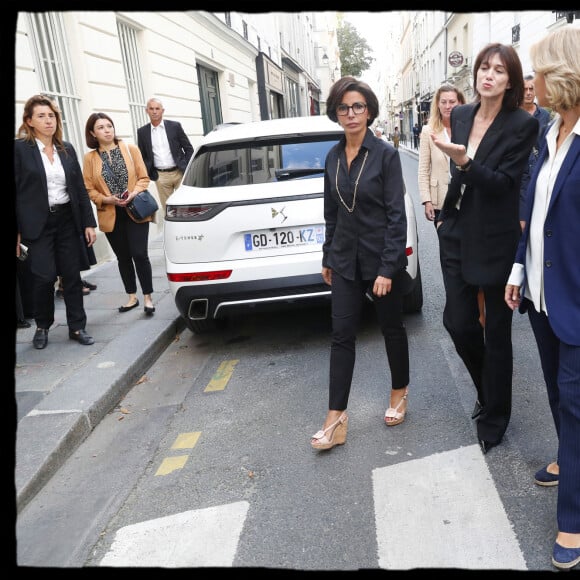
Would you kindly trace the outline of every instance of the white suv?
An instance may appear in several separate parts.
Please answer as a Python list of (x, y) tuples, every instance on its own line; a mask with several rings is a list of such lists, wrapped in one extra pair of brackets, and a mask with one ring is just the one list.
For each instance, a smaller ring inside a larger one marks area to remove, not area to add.
[[(202, 138), (185, 172), (181, 187), (167, 200), (164, 230), (164, 247), (167, 277), (176, 305), (188, 328), (195, 333), (207, 331), (232, 314), (330, 300), (330, 289), (321, 278), (322, 250), (325, 230), (323, 214), (323, 173), (326, 154), (342, 135), (342, 128), (324, 116), (308, 116), (220, 126)], [(422, 309), (423, 296), (418, 255), (416, 218), (412, 201), (406, 193), (408, 274), (414, 282), (405, 300), (405, 312), (416, 312)]]

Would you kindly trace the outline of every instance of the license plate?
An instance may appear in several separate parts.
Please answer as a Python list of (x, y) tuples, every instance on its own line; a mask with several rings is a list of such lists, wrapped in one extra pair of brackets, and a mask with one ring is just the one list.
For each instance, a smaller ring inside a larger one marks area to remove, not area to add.
[(309, 227), (285, 229), (265, 230), (244, 234), (245, 251), (249, 251), (262, 250), (276, 248), (311, 246), (319, 246), (323, 244), (324, 240), (324, 226), (318, 225)]

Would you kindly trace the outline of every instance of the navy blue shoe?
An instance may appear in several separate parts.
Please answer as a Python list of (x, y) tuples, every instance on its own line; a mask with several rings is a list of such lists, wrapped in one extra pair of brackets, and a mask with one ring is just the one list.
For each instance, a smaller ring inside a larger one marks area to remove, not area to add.
[(547, 466), (537, 471), (534, 477), (536, 484), (542, 486), (554, 486), (558, 485), (559, 481), (559, 475), (548, 472)]
[(580, 548), (567, 548), (560, 546), (556, 541), (553, 548), (552, 563), (556, 568), (568, 570), (580, 563)]

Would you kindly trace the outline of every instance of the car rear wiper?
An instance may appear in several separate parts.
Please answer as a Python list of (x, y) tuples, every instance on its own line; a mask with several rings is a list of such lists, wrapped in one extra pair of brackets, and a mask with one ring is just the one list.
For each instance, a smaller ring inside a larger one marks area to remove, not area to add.
[(324, 168), (286, 168), (282, 169), (275, 170), (275, 175), (277, 180), (279, 181), (302, 177), (319, 174), (324, 172)]

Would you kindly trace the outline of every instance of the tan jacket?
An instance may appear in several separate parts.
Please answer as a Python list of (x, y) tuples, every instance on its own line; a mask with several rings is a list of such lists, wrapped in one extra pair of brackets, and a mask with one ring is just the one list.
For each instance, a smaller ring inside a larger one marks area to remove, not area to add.
[[(421, 202), (423, 204), (428, 201), (431, 201), (435, 209), (441, 209), (447, 192), (450, 176), (450, 162), (449, 157), (436, 147), (431, 138), (433, 131), (428, 125), (424, 125), (422, 130), (419, 151), (418, 174), (418, 183)], [(445, 139), (444, 130), (436, 135), (441, 139)]]
[[(83, 168), (84, 183), (90, 198), (97, 208), (97, 217), (100, 230), (104, 232), (112, 232), (115, 226), (116, 206), (112, 204), (103, 204), (105, 198), (112, 195), (102, 175), (102, 161), (100, 155), (95, 149), (84, 155)], [(135, 190), (142, 191), (148, 188), (150, 181), (140, 150), (136, 145), (128, 144), (119, 139), (119, 146), (128, 170), (128, 189), (131, 193)], [(149, 217), (144, 221), (152, 221), (154, 217)]]

